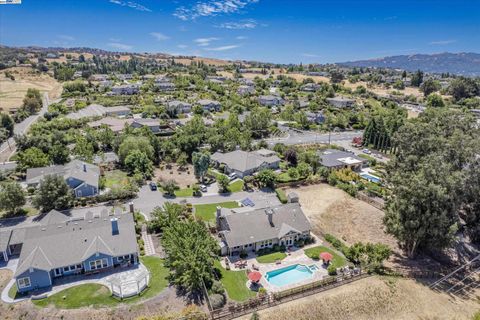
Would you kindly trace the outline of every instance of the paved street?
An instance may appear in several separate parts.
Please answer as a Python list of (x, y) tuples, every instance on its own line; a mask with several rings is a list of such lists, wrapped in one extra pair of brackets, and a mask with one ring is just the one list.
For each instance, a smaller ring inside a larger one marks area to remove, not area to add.
[[(47, 93), (45, 93), (44, 96), (42, 109), (36, 114), (28, 117), (24, 120), (14, 126), (14, 135), (21, 134), (25, 134), (31, 125), (35, 122), (48, 111), (48, 107), (51, 103)], [(0, 161), (7, 161), (16, 150), (15, 146), (15, 142), (13, 136), (6, 141), (0, 145)]]
[(302, 131), (286, 130), (286, 136), (277, 138), (266, 139), (267, 143), (272, 146), (278, 143), (282, 143), (286, 145), (304, 144), (321, 143), (328, 143), (329, 141), (334, 144), (340, 141), (346, 141), (350, 142), (355, 137), (363, 135), (363, 131), (332, 132), (331, 134), (326, 133), (319, 133), (308, 131)]
[(165, 197), (160, 191), (151, 191), (148, 185), (142, 187), (139, 192), (137, 198), (133, 200), (135, 210), (138, 210), (145, 214), (148, 218), (150, 213), (155, 207), (162, 206), (166, 202), (170, 202), (179, 203), (186, 202), (194, 204), (200, 204), (217, 203), (229, 201), (239, 201), (249, 197), (255, 204), (255, 207), (265, 207), (280, 204), (275, 192), (259, 191), (246, 192), (244, 191), (235, 193), (227, 194), (206, 195), (201, 197), (179, 197), (173, 198)]

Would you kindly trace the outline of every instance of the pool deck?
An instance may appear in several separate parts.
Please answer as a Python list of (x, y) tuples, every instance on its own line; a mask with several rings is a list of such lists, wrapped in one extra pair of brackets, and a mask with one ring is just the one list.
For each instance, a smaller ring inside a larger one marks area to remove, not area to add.
[[(262, 275), (260, 282), (261, 286), (265, 288), (269, 292), (276, 292), (286, 290), (317, 281), (321, 280), (328, 275), (327, 267), (322, 264), (322, 261), (312, 259), (305, 255), (304, 249), (321, 245), (321, 242), (317, 241), (316, 243), (306, 246), (303, 248), (295, 248), (287, 253), (287, 257), (276, 263), (259, 263), (256, 259), (256, 255), (253, 253), (249, 253), (248, 257), (242, 260), (246, 262), (246, 268), (237, 268), (233, 264), (241, 259), (238, 256), (234, 257), (229, 257), (230, 270), (235, 271), (239, 271), (244, 270), (249, 271), (258, 270)], [(280, 287), (270, 284), (265, 277), (267, 272), (291, 266), (298, 264), (307, 266), (316, 265), (318, 270), (313, 271), (313, 277), (308, 279)], [(222, 267), (226, 268), (225, 257), (221, 262)], [(249, 287), (249, 282), (247, 282), (245, 286)]]

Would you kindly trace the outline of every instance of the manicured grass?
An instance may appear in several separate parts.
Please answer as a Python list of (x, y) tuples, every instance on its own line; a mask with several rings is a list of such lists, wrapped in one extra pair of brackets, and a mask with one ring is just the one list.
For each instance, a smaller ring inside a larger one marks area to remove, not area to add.
[(109, 289), (102, 285), (98, 284), (85, 284), (66, 289), (47, 298), (39, 300), (31, 300), (34, 304), (41, 307), (45, 307), (49, 305), (53, 305), (57, 308), (62, 309), (72, 309), (91, 306), (95, 308), (99, 307), (116, 305), (115, 304), (119, 302), (111, 296)]
[(237, 180), (230, 184), (229, 183), (229, 188), (230, 192), (235, 193), (235, 192), (239, 192), (243, 190), (244, 182), (243, 180), (239, 179), (237, 179)]
[(10, 288), (8, 292), (8, 296), (12, 299), (15, 299), (19, 297), (21, 295), (18, 292), (17, 288), (17, 284), (15, 282), (14, 285)]
[(228, 296), (231, 300), (238, 301), (244, 301), (256, 296), (256, 293), (247, 288), (247, 283), (248, 279), (247, 276), (246, 271), (231, 271), (224, 269), (221, 265), (219, 261), (215, 262), (215, 267), (220, 270), (221, 276), (221, 282), (227, 292)]
[(114, 170), (110, 171), (106, 171), (104, 174), (105, 187), (111, 189), (123, 189), (130, 185), (130, 179), (126, 173), (120, 170)]
[(183, 188), (185, 189), (181, 189), (175, 190), (175, 196), (178, 197), (192, 197), (193, 195), (193, 189), (191, 188)]
[(289, 172), (285, 172), (278, 174), (276, 178), (277, 182), (283, 183), (292, 182), (300, 180), (302, 180), (304, 177), (293, 178), (287, 173)]
[(239, 206), (237, 202), (235, 201), (230, 201), (228, 202), (218, 203), (208, 204), (204, 204), (194, 205), (195, 211), (195, 216), (205, 221), (215, 221), (215, 214), (217, 206), (219, 206), (225, 208), (238, 208)]
[(346, 265), (347, 263), (346, 259), (335, 251), (331, 249), (324, 246), (316, 246), (318, 247), (313, 247), (305, 250), (305, 254), (309, 257), (313, 259), (319, 259), (319, 256), (321, 252), (328, 252), (332, 254), (333, 256), (331, 263), (336, 268), (338, 268)]
[[(60, 309), (72, 309), (91, 306), (95, 308), (113, 306), (123, 301), (111, 296), (109, 289), (102, 285), (98, 284), (83, 284), (69, 288), (52, 295), (47, 298), (39, 300), (31, 300), (34, 304), (40, 307), (44, 307), (52, 305)], [(153, 297), (160, 293), (163, 289), (167, 287), (168, 283), (167, 277), (169, 273), (169, 269), (164, 266), (163, 260), (157, 257), (149, 256), (140, 259), (150, 272), (150, 280), (149, 287), (144, 290), (141, 295), (125, 299), (123, 302), (130, 303)]]
[(286, 253), (282, 252), (275, 252), (273, 253), (267, 254), (259, 256), (255, 259), (260, 263), (273, 263), (277, 261), (283, 260), (287, 255)]

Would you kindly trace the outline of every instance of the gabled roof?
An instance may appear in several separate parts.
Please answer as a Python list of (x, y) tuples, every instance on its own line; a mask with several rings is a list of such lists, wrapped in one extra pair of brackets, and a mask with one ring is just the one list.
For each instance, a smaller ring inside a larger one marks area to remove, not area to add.
[(100, 175), (100, 171), (99, 167), (79, 160), (74, 160), (64, 165), (60, 165), (45, 167), (35, 168), (31, 168), (27, 169), (26, 180), (27, 184), (36, 184), (40, 182), (46, 175), (59, 175), (67, 179), (71, 177), (76, 179), (82, 181), (87, 184), (98, 188), (98, 182)]
[[(81, 263), (88, 258), (98, 253), (113, 256), (120, 256), (137, 252), (137, 246), (133, 215), (129, 213), (116, 215), (119, 231), (117, 235), (112, 232), (112, 223), (109, 216), (89, 217), (82, 219), (71, 219), (61, 222), (56, 222), (52, 219), (52, 223), (25, 228), (25, 236), (15, 276), (22, 274), (30, 268), (35, 268), (43, 270), (48, 270)], [(59, 217), (57, 213), (53, 213), (52, 217)]]
[(279, 157), (275, 155), (267, 156), (263, 156), (260, 154), (253, 152), (248, 152), (241, 150), (235, 150), (235, 151), (224, 153), (217, 152), (212, 155), (211, 159), (218, 162), (227, 165), (231, 169), (241, 172), (245, 172), (250, 170), (254, 170), (262, 166), (264, 163), (269, 164), (274, 163), (280, 161)]
[[(238, 211), (235, 209), (230, 210), (226, 209), (221, 211), (222, 219), (225, 222), (226, 230), (221, 231), (225, 241), (229, 247), (233, 247), (277, 238), (281, 238), (290, 232), (303, 233), (311, 230), (310, 223), (297, 202), (273, 207), (253, 210), (249, 211)], [(273, 225), (269, 222), (267, 211), (272, 212), (272, 219)]]
[(55, 224), (62, 223), (70, 219), (71, 218), (62, 213), (56, 210), (51, 210), (51, 211), (44, 215), (40, 221), (40, 224), (43, 225)]

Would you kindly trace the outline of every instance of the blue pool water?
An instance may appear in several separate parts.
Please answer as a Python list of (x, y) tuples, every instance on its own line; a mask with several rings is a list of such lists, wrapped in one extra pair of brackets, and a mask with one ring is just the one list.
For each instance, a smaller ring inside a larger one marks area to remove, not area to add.
[(281, 287), (287, 285), (292, 284), (313, 278), (313, 273), (308, 266), (298, 264), (287, 267), (267, 272), (266, 277), (267, 281), (273, 285)]
[(379, 178), (366, 173), (362, 173), (364, 174), (359, 175), (363, 178), (369, 181), (376, 183), (380, 183), (381, 179)]

